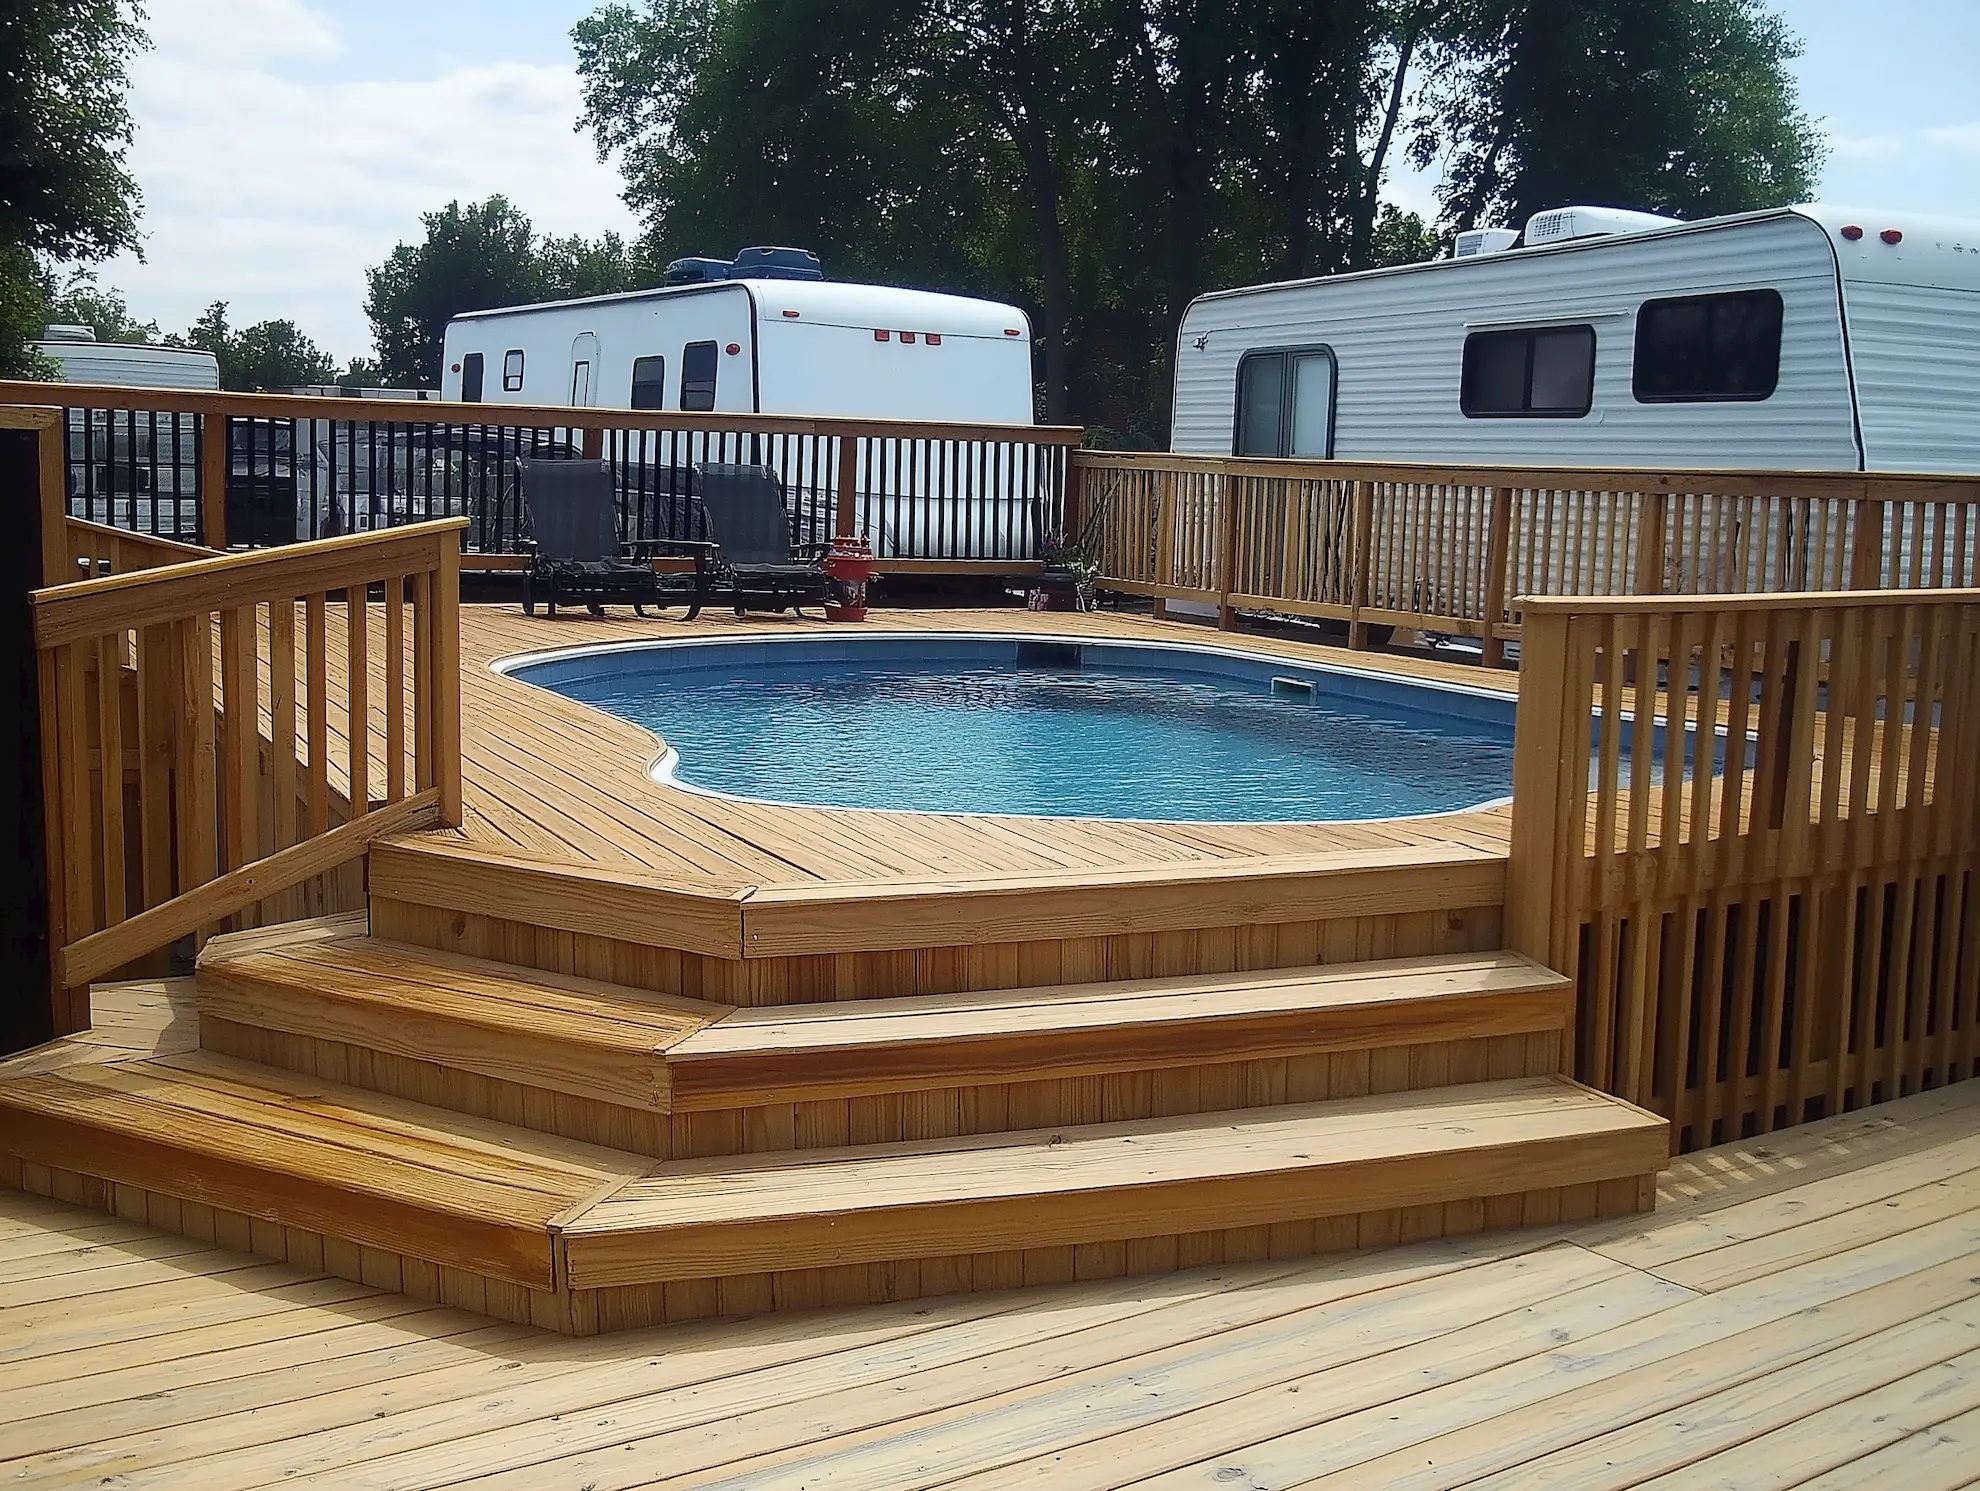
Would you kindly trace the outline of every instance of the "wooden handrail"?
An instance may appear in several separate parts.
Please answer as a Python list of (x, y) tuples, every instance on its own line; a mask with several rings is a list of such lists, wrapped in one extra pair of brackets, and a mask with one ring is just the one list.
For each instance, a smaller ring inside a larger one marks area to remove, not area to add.
[(1498, 663), (1505, 641), (1520, 638), (1527, 609), (1575, 605), (1556, 596), (1659, 595), (1868, 590), (1923, 595), (1980, 578), (1980, 477), (1849, 473), (1601, 470), (1350, 461), (1317, 461), (1079, 451), (1070, 456), (1077, 506), (1101, 567), (1102, 589), (1215, 604), (1226, 623), (1235, 611), (1278, 612), (1346, 622), (1351, 645), (1364, 645), (1374, 626), (1399, 627), (1479, 637), (1483, 662)]
[(331, 590), (437, 563), (443, 535), (457, 535), (467, 527), (465, 519), (454, 518), (367, 533), (340, 536), (273, 549), (233, 553), (126, 574), (69, 583), (39, 590), (32, 597), (37, 645), (47, 647), (93, 634), (112, 624), (139, 626), (169, 619), (203, 603), (213, 609), (257, 603), (314, 590)]
[(1519, 603), (1528, 613), (1555, 616), (1636, 616), (1699, 613), (1708, 611), (1760, 613), (1814, 608), (1847, 610), (1904, 605), (1980, 602), (1980, 587), (1943, 587), (1926, 589), (1813, 592), (1803, 591), (1757, 594), (1582, 596), (1521, 596)]
[(39, 668), (57, 1028), (87, 1024), (86, 984), (170, 944), (290, 894), (279, 914), (337, 909), (326, 875), (360, 856), (371, 839), (406, 828), (462, 821), (458, 582), (461, 518), (253, 553), (210, 556), (45, 588), (32, 594)]
[(1799, 469), (1578, 467), (1469, 465), (1435, 462), (1284, 459), (1179, 453), (1115, 452), (1081, 449), (1070, 458), (1075, 469), (1201, 471), (1303, 480), (1382, 481), (1522, 489), (1583, 489), (1633, 492), (1703, 492), (1723, 496), (1777, 496), (1792, 487), (1792, 495), (1876, 501), (1980, 500), (1980, 476), (1949, 473), (1854, 473)]
[(48, 404), (56, 394), (62, 407), (168, 412), (251, 418), (312, 419), (410, 425), (454, 424), (608, 431), (686, 431), (800, 434), (864, 438), (983, 439), (1077, 448), (1085, 434), (1079, 427), (747, 413), (624, 410), (592, 407), (398, 400), (174, 390), (86, 384), (50, 384), (0, 380), (0, 403)]

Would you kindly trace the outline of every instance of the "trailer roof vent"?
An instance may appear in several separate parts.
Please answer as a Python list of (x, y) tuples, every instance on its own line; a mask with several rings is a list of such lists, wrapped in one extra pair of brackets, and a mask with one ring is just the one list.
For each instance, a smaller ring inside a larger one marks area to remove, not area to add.
[(49, 342), (74, 343), (92, 343), (97, 340), (94, 329), (87, 325), (65, 324), (46, 324), (42, 340)]
[(1680, 219), (1651, 213), (1599, 206), (1568, 206), (1536, 213), (1526, 224), (1525, 241), (1528, 247), (1598, 237), (1649, 231), (1676, 224)]
[(819, 258), (810, 251), (798, 248), (762, 246), (743, 249), (737, 253), (729, 272), (729, 278), (740, 279), (819, 281), (824, 278)]
[(1519, 241), (1518, 229), (1503, 227), (1488, 227), (1468, 230), (1456, 235), (1453, 257), (1459, 259), (1499, 253), (1510, 249)]
[(730, 279), (731, 264), (727, 261), (704, 257), (689, 257), (672, 261), (666, 266), (663, 277), (664, 284), (668, 286), (690, 285)]

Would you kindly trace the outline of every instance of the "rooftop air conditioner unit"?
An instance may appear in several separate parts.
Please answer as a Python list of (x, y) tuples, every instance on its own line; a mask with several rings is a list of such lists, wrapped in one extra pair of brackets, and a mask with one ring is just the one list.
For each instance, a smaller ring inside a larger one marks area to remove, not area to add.
[(88, 325), (65, 324), (47, 324), (44, 329), (42, 340), (49, 342), (72, 343), (92, 343), (97, 340), (94, 329)]
[(1679, 219), (1652, 213), (1597, 206), (1568, 206), (1537, 213), (1527, 221), (1524, 240), (1529, 247), (1597, 237), (1644, 232), (1675, 225)]
[(1511, 249), (1518, 241), (1520, 233), (1516, 229), (1504, 227), (1487, 227), (1460, 232), (1456, 237), (1453, 257), (1459, 259), (1499, 253)]

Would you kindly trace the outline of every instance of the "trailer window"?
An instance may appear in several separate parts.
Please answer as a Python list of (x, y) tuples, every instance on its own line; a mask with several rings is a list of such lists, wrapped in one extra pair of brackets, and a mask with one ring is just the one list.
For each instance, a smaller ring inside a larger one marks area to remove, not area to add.
[(1778, 384), (1783, 321), (1783, 301), (1777, 290), (1764, 290), (1647, 301), (1637, 315), (1633, 376), (1634, 398), (1643, 403), (1762, 401), (1772, 396)]
[(1248, 353), (1239, 366), (1234, 454), (1278, 458), (1299, 457), (1325, 459), (1332, 455), (1335, 366), (1331, 349), (1320, 347)]
[(665, 366), (663, 357), (657, 355), (637, 358), (633, 362), (630, 402), (630, 408), (636, 410), (656, 410), (664, 408)]
[(519, 349), (511, 349), (505, 353), (503, 367), (503, 389), (508, 392), (522, 391), (524, 374), (524, 352)]
[(1592, 326), (1578, 325), (1473, 333), (1467, 337), (1464, 349), (1460, 400), (1462, 413), (1469, 418), (1513, 417), (1579, 418), (1591, 411), (1596, 338)]
[(684, 411), (712, 411), (715, 407), (717, 372), (717, 343), (712, 340), (686, 344), (683, 348), (679, 408)]
[(465, 354), (462, 360), (462, 385), (460, 397), (463, 402), (479, 402), (483, 399), (484, 355), (478, 352)]

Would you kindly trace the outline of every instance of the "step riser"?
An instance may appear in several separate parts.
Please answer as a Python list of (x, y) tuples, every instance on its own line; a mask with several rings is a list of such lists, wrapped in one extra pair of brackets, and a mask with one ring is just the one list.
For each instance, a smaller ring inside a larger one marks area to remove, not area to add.
[(572, 1313), (567, 1293), (524, 1285), (398, 1252), (396, 1246), (378, 1247), (304, 1227), (91, 1174), (0, 1155), (0, 1188), (17, 1189), (102, 1213), (162, 1233), (188, 1237), (292, 1267), (312, 1275), (324, 1275), (524, 1325), (569, 1332)]
[(669, 1055), (670, 1107), (676, 1112), (748, 1107), (758, 1104), (916, 1091), (995, 1080), (1028, 1081), (1164, 1069), (1215, 1061), (1284, 1059), (1564, 1029), (1573, 1015), (1571, 990), (1493, 991), (1422, 999), (1195, 1019), (1172, 1018), (960, 1038), (841, 1044), (792, 1051), (750, 1050), (691, 1056), (693, 1041)]
[(1046, 986), (1061, 984), (1290, 968), (1437, 954), (1493, 951), (1503, 946), (1501, 905), (1497, 897), (1427, 909), (1368, 911), (1290, 921), (1032, 940), (903, 947), (895, 950), (729, 958), (657, 948), (599, 933), (578, 932), (374, 895), (370, 907), (375, 937), (555, 973), (600, 979), (634, 988), (748, 1008)]
[(1466, 1147), (1430, 1159), (1420, 1156), (1190, 1181), (921, 1206), (908, 1214), (878, 1208), (631, 1233), (596, 1232), (568, 1235), (563, 1240), (563, 1276), (572, 1289), (696, 1279), (771, 1268), (780, 1263), (817, 1267), (880, 1262), (937, 1251), (914, 1244), (966, 1237), (993, 1252), (1031, 1246), (1072, 1246), (1159, 1234), (1165, 1221), (1181, 1216), (1214, 1217), (1231, 1227), (1252, 1227), (1360, 1213), (1382, 1207), (1406, 1208), (1521, 1189), (1546, 1189), (1654, 1174), (1665, 1158), (1663, 1133), (1643, 1130)]
[(247, 1025), (209, 1015), (201, 1015), (201, 1048), (223, 1055), (567, 1139), (619, 1149), (661, 1160), (672, 1156), (670, 1115), (650, 1109), (636, 1109), (468, 1071), (371, 1047)]
[(1107, 1075), (956, 1087), (680, 1114), (673, 1118), (674, 1159), (696, 1158), (1010, 1132), (1049, 1127), (1254, 1109), (1372, 1094), (1426, 1090), (1458, 1083), (1557, 1074), (1561, 1037), (1552, 1031), (1529, 1034), (1394, 1046), (1303, 1056), (1217, 1063)]
[(1220, 1230), (969, 1254), (955, 1254), (566, 1291), (555, 1302), (570, 1312), (559, 1328), (581, 1335), (711, 1318), (859, 1305), (1123, 1277), (1145, 1277), (1188, 1270), (1374, 1249), (1493, 1231), (1583, 1222), (1652, 1210), (1655, 1199), (1654, 1175), (1640, 1176)]
[[(542, 1132), (667, 1160), (1017, 1131), (1044, 1126), (1224, 1111), (1374, 1093), (1420, 1090), (1460, 1082), (1547, 1075), (1560, 1070), (1561, 1039), (1557, 1029), (1338, 1049), (1315, 1053), (1020, 1081), (929, 1085), (875, 1094), (742, 1105), (669, 1114), (558, 1092), (377, 1048), (202, 1014), (200, 1043), (209, 1051)], [(1554, 996), (1533, 996), (1533, 1025), (1558, 1024)]]

